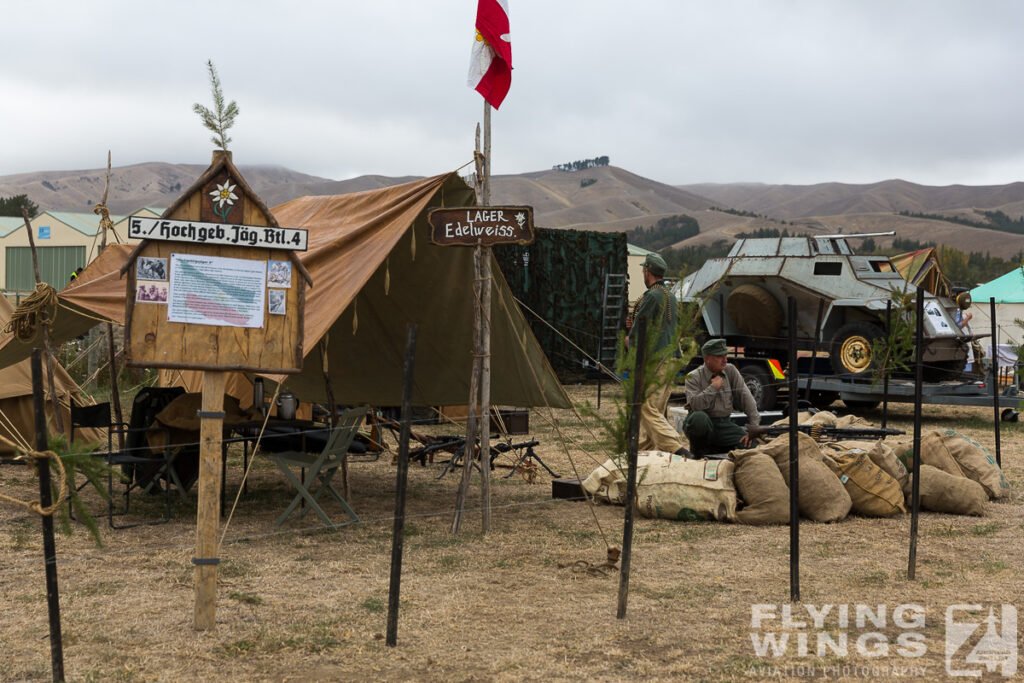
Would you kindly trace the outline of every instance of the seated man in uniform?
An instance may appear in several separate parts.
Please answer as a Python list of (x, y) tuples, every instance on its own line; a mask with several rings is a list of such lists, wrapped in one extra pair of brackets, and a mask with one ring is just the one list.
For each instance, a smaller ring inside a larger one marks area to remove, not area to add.
[[(684, 432), (690, 442), (691, 450), (696, 456), (724, 453), (737, 448), (750, 446), (760, 430), (760, 418), (755, 402), (738, 369), (727, 362), (727, 347), (724, 339), (711, 339), (702, 346), (704, 365), (689, 373), (685, 381), (685, 390), (689, 412), (684, 422)], [(747, 414), (747, 428), (737, 425), (729, 417), (735, 407)]]

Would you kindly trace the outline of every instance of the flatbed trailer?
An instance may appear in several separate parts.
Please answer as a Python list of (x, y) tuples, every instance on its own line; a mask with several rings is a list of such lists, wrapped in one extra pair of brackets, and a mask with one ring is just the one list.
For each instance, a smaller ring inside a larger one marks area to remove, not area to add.
[[(814, 362), (815, 374), (810, 373), (810, 358), (799, 358), (798, 401), (809, 395), (809, 403), (818, 408), (825, 408), (841, 398), (847, 408), (855, 410), (873, 409), (883, 402), (884, 383), (869, 376), (831, 374), (828, 359), (818, 358)], [(772, 359), (732, 354), (728, 360), (739, 369), (762, 412), (774, 410), (788, 403), (789, 380), (784, 376), (782, 362)], [(922, 383), (922, 404), (992, 407), (991, 378), (965, 378), (958, 380)], [(1015, 420), (1024, 399), (1024, 390), (1015, 383), (1000, 388), (998, 402), (1004, 420)], [(904, 378), (891, 378), (888, 387), (888, 402), (893, 403), (913, 403), (915, 399), (914, 381)], [(674, 397), (682, 393), (681, 376)], [(695, 359), (688, 370), (699, 365), (699, 359)], [(1013, 377), (1020, 378), (1021, 372), (1014, 372)], [(806, 390), (810, 381), (811, 391)]]
[[(810, 381), (812, 393), (822, 392), (827, 395), (834, 394), (850, 407), (866, 407), (880, 404), (883, 399), (884, 385), (882, 381), (873, 382), (871, 378), (863, 379), (848, 377), (800, 375), (796, 381), (801, 392), (805, 392)], [(948, 381), (923, 383), (921, 390), (921, 400), (923, 404), (991, 407), (994, 403), (990, 381), (973, 380), (969, 381)], [(913, 381), (902, 379), (890, 379), (888, 387), (888, 402), (893, 403), (913, 403), (915, 399), (915, 385)], [(1000, 408), (1018, 408), (1024, 397), (1015, 385), (1000, 388), (998, 399)]]

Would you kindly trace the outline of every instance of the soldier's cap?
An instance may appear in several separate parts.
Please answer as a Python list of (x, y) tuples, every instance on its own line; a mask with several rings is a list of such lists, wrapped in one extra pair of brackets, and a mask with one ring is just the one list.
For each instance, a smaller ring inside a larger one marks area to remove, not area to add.
[(644, 258), (643, 267), (650, 271), (654, 276), (663, 276), (667, 269), (667, 265), (664, 259), (657, 253), (650, 253)]
[(709, 356), (720, 356), (729, 354), (725, 339), (718, 338), (707, 341), (701, 348), (702, 355)]

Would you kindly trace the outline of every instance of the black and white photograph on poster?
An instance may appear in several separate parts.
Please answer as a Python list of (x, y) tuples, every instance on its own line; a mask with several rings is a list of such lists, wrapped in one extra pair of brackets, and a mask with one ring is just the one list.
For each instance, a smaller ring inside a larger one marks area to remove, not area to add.
[(270, 314), (279, 315), (285, 315), (286, 311), (286, 292), (282, 290), (268, 290), (268, 310)]
[(287, 261), (269, 261), (267, 277), (269, 287), (290, 288), (291, 284), (291, 263)]
[(159, 280), (163, 281), (167, 280), (167, 258), (139, 257), (137, 263), (136, 278), (139, 280)]
[[(161, 303), (166, 304), (168, 299), (168, 284), (159, 282), (140, 282), (137, 287), (137, 292), (136, 301), (146, 303)], [(164, 260), (162, 259), (150, 259), (153, 260)]]

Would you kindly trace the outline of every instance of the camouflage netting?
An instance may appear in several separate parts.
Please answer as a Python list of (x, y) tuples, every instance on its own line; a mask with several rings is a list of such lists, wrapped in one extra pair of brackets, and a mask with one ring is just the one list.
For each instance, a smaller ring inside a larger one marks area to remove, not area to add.
[[(494, 247), (494, 254), (514, 295), (592, 357), (596, 357), (599, 343), (605, 273), (627, 273), (627, 253), (626, 234), (537, 228), (535, 243), (527, 246), (503, 245)], [(562, 382), (577, 381), (586, 376), (583, 354), (533, 314), (525, 310), (524, 314), (543, 349)], [(625, 318), (625, 304), (620, 320)]]

